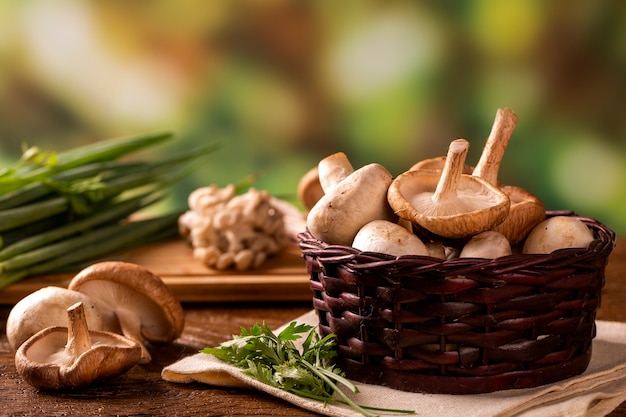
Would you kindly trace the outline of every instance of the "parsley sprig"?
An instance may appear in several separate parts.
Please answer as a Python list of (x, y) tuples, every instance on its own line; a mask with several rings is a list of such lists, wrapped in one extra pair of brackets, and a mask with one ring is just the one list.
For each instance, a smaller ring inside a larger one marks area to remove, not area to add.
[[(361, 406), (348, 397), (339, 387), (343, 386), (357, 394), (358, 389), (345, 375), (342, 371), (333, 365), (325, 365), (326, 361), (336, 356), (334, 335), (330, 334), (323, 338), (318, 335), (313, 326), (302, 324), (297, 324), (294, 320), (277, 335), (264, 323), (262, 325), (256, 324), (249, 329), (242, 328), (240, 334), (214, 348), (205, 348), (200, 351), (212, 355), (243, 370), (244, 373), (266, 384), (303, 397), (318, 400), (325, 403), (336, 402), (346, 404), (365, 416), (372, 417), (376, 415), (366, 410), (373, 410), (412, 414), (413, 411), (383, 409)], [(302, 338), (303, 333), (305, 337), (300, 351), (293, 342)]]

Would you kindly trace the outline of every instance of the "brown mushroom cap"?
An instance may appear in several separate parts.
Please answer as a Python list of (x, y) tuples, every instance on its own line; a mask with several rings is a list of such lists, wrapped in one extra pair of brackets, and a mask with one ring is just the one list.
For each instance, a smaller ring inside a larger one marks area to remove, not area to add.
[(141, 266), (131, 263), (111, 261), (96, 263), (82, 270), (70, 281), (68, 288), (89, 295), (99, 303), (114, 311), (118, 318), (122, 332), (125, 336), (138, 342), (142, 347), (142, 363), (150, 362), (150, 356), (144, 345), (145, 341), (158, 342), (171, 342), (181, 335), (184, 325), (184, 313), (180, 303), (161, 278)]
[(508, 213), (510, 204), (508, 197), (494, 186), (479, 178), (461, 173), (470, 144), (462, 138), (451, 142), (443, 171), (408, 171), (398, 176), (389, 187), (388, 196), (389, 203), (397, 215), (419, 225), (437, 235), (448, 238), (465, 238), (489, 229), (502, 221)]
[(493, 228), (493, 230), (501, 233), (508, 239), (511, 245), (521, 242), (530, 232), (534, 227), (546, 219), (546, 211), (543, 202), (533, 194), (525, 189), (514, 186), (504, 185), (499, 188), (509, 196), (511, 206), (508, 214), (504, 221)]
[(111, 332), (88, 330), (83, 305), (79, 302), (67, 310), (69, 325), (65, 327), (57, 326), (45, 328), (34, 335), (19, 347), (15, 356), (15, 365), (17, 371), (27, 383), (39, 389), (48, 390), (84, 387), (97, 380), (115, 377), (125, 372), (138, 363), (141, 353), (140, 346), (135, 342), (120, 335)]
[(299, 200), (307, 210), (310, 210), (320, 198), (324, 195), (324, 191), (320, 183), (318, 166), (315, 166), (305, 173), (301, 178), (297, 186), (297, 195)]

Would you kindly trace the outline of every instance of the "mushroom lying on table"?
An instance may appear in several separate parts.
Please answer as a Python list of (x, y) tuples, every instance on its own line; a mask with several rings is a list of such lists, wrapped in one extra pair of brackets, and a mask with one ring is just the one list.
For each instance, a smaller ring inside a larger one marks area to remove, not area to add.
[(388, 190), (388, 200), (397, 215), (414, 223), (441, 237), (450, 238), (467, 238), (489, 229), (502, 222), (508, 213), (510, 204), (509, 199), (502, 191), (482, 179), (462, 173), (470, 142), (458, 138), (450, 143), (443, 170), (439, 172), (418, 170), (405, 172), (394, 179)]
[(151, 361), (151, 357), (145, 345), (149, 342), (162, 343), (171, 342), (181, 335), (184, 325), (184, 316), (182, 306), (171, 291), (159, 277), (143, 267), (131, 263), (110, 261), (93, 264), (79, 272), (69, 283), (68, 289), (86, 294), (108, 310), (113, 311), (117, 318), (123, 335), (139, 343), (141, 350), (141, 358), (140, 363), (147, 363)]
[(15, 364), (18, 374), (29, 384), (39, 389), (50, 390), (84, 387), (97, 380), (111, 378), (122, 374), (138, 363), (141, 355), (141, 348), (136, 342), (114, 333), (102, 331), (89, 330), (82, 301), (67, 309), (66, 318), (68, 322), (67, 327), (48, 327), (35, 334), (19, 347), (15, 356)]
[(80, 301), (86, 308), (86, 319), (90, 329), (116, 332), (120, 329), (117, 320), (112, 311), (100, 308), (95, 300), (85, 294), (59, 287), (49, 286), (35, 291), (23, 298), (14, 305), (9, 314), (6, 324), (6, 333), (9, 344), (15, 352), (20, 345), (36, 333), (48, 327), (64, 326), (67, 322), (67, 308)]

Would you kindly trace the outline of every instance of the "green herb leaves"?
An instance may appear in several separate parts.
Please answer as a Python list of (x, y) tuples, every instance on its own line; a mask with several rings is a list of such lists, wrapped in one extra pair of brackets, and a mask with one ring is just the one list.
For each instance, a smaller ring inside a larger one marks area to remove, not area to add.
[[(375, 416), (348, 397), (339, 387), (343, 386), (353, 392), (358, 392), (357, 387), (344, 377), (344, 373), (333, 365), (326, 365), (325, 362), (336, 355), (334, 334), (321, 338), (313, 326), (291, 322), (277, 336), (264, 322), (262, 325), (256, 324), (249, 329), (241, 328), (241, 334), (215, 348), (204, 348), (201, 352), (213, 355), (217, 358), (243, 369), (244, 373), (264, 383), (302, 397), (318, 400), (325, 403), (336, 402), (347, 404), (365, 416)], [(293, 343), (304, 336), (301, 350)], [(384, 410), (401, 413), (413, 413), (412, 411), (396, 410)]]

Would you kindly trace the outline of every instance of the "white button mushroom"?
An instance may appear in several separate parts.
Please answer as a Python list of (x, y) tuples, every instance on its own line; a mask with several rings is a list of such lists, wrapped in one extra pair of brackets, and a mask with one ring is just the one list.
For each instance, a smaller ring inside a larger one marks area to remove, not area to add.
[(329, 190), (311, 209), (307, 216), (307, 227), (309, 231), (315, 238), (327, 243), (347, 246), (351, 245), (359, 229), (371, 221), (380, 219), (391, 220), (395, 221), (396, 217), (389, 206), (386, 197), (388, 188), (392, 181), (392, 174), (381, 164), (371, 163), (356, 170)]
[(511, 247), (507, 238), (501, 233), (494, 231), (485, 231), (473, 236), (463, 247), (459, 255), (462, 258), (479, 258), (492, 259), (513, 254), (512, 253)]
[(558, 249), (571, 248), (586, 248), (594, 239), (594, 235), (584, 222), (574, 217), (566, 216), (555, 216), (545, 220), (537, 225), (529, 234), (523, 246), (522, 253), (533, 254), (548, 254)]
[(389, 254), (394, 256), (413, 255), (429, 256), (430, 254), (428, 249), (422, 241), (415, 235), (402, 226), (392, 222), (384, 220), (375, 220), (368, 223), (361, 228), (356, 235), (352, 244), (353, 247), (362, 251), (369, 251)]

